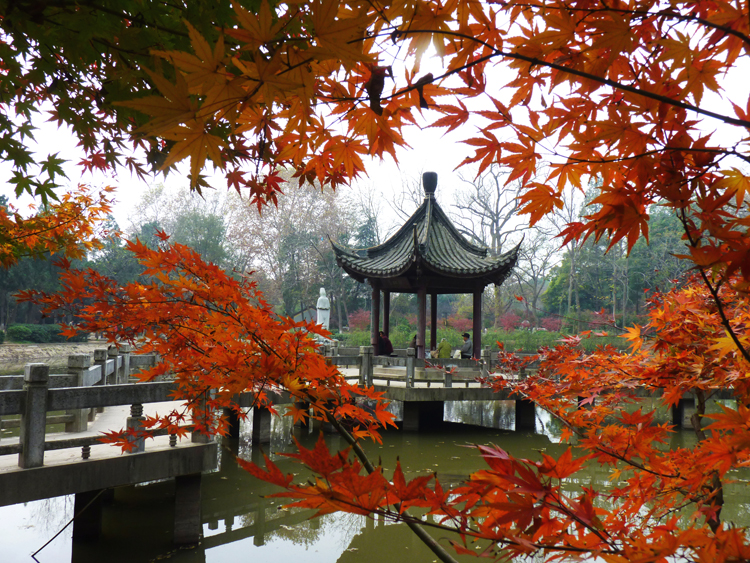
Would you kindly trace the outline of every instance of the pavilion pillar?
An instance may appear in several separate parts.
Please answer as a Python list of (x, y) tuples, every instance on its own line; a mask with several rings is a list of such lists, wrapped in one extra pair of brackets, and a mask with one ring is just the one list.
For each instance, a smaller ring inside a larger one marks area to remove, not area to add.
[(371, 320), (371, 344), (374, 348), (376, 354), (379, 354), (378, 345), (378, 341), (380, 321), (380, 291), (377, 286), (373, 285), (372, 291)]
[(475, 289), (473, 295), (473, 357), (478, 359), (481, 357), (482, 339), (482, 289)]
[(425, 359), (425, 343), (426, 321), (426, 286), (420, 286), (418, 290), (418, 315), (417, 338), (417, 358), (421, 359)]
[(390, 334), (389, 326), (390, 314), (390, 301), (391, 291), (383, 291), (383, 330), (386, 335)]
[(435, 350), (437, 346), (437, 293), (431, 293), (430, 312), (431, 324), (430, 337), (430, 350)]

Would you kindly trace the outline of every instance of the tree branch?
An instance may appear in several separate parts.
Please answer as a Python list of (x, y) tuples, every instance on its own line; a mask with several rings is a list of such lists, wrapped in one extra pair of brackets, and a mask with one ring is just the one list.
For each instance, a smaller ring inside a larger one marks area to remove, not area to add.
[[(405, 510), (402, 514), (408, 517), (404, 521), (420, 540), (444, 563), (457, 563), (456, 559), (431, 536), (416, 522), (411, 520), (408, 513)], [(347, 443), (349, 443), (357, 456), (363, 464), (368, 473), (373, 473), (375, 468), (360, 445), (333, 415), (330, 411), (326, 411), (326, 418), (337, 430)]]

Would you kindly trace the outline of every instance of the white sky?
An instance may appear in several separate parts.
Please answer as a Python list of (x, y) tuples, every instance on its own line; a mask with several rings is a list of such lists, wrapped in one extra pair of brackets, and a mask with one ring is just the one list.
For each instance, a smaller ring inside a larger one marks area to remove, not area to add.
[[(384, 195), (380, 210), (384, 217), (380, 224), (387, 229), (399, 221), (389, 204), (402, 190), (402, 179), (421, 179), (421, 172), (433, 171), (438, 173), (438, 200), (447, 207), (454, 202), (456, 189), (462, 184), (459, 173), (467, 177), (475, 174), (475, 169), (454, 170), (463, 159), (474, 154), (471, 147), (458, 141), (469, 136), (471, 125), (464, 126), (444, 137), (445, 129), (421, 129), (415, 125), (404, 128), (404, 138), (411, 148), (398, 149), (399, 165), (395, 164), (388, 155), (385, 160), (363, 158), (368, 175), (353, 183), (352, 189), (367, 189), (371, 186)], [(187, 161), (180, 163), (176, 172), (172, 171), (166, 178), (162, 175), (150, 176), (148, 182), (131, 175), (125, 168), (119, 169), (116, 174), (84, 173), (77, 164), (84, 156), (70, 130), (40, 120), (39, 128), (34, 134), (36, 143), (32, 143), (38, 161), (46, 159), (48, 155), (56, 153), (69, 162), (64, 166), (69, 181), (62, 180), (61, 184), (74, 187), (82, 183), (94, 188), (109, 185), (117, 187), (115, 207), (113, 213), (121, 229), (128, 230), (131, 223), (131, 216), (141, 197), (152, 186), (161, 182), (171, 190), (188, 189)], [(393, 64), (395, 80), (386, 80), (384, 96), (404, 86), (403, 75), (405, 63), (395, 59), (384, 64)], [(439, 57), (431, 57), (428, 52), (422, 60), (421, 73), (433, 72), (436, 76), (445, 71)], [(211, 162), (207, 161), (208, 169), (204, 170), (210, 184), (221, 192), (227, 190), (225, 178), (220, 170), (210, 175)], [(10, 169), (0, 167), (0, 182), (10, 176)], [(500, 72), (496, 70), (488, 80), (501, 81)], [(435, 119), (437, 114), (427, 109), (424, 115), (430, 120)], [(12, 186), (3, 184), (8, 196), (13, 200)], [(30, 197), (24, 197), (16, 204), (25, 205), (32, 201)], [(491, 90), (497, 96), (502, 85), (497, 83)], [(414, 109), (418, 123), (424, 121), (419, 115), (419, 110)], [(455, 103), (451, 98), (444, 98), (449, 103)], [(406, 209), (409, 214), (414, 210)], [(438, 104), (444, 99), (438, 98)]]
[[(401, 189), (402, 178), (419, 178), (422, 171), (433, 171), (439, 174), (438, 191), (457, 187), (460, 183), (455, 167), (472, 152), (469, 146), (456, 141), (459, 137), (456, 133), (443, 138), (444, 130), (438, 129), (421, 130), (414, 126), (408, 126), (405, 137), (412, 147), (400, 150), (398, 167), (389, 157), (384, 161), (364, 158), (368, 175), (356, 183), (364, 186), (373, 185), (378, 191), (382, 191), (384, 202), (392, 199)], [(68, 161), (64, 167), (69, 180), (62, 179), (61, 184), (73, 187), (81, 183), (96, 187), (108, 185), (117, 187), (114, 214), (122, 229), (130, 224), (129, 217), (143, 194), (150, 186), (160, 183), (172, 188), (187, 189), (186, 163), (182, 163), (177, 172), (171, 172), (166, 178), (162, 175), (150, 176), (148, 182), (131, 175), (125, 168), (118, 169), (117, 174), (84, 172), (77, 164), (84, 156), (73, 135), (67, 128), (57, 128), (56, 124), (41, 122), (35, 134), (36, 143), (31, 143), (38, 161), (46, 159), (48, 155), (57, 153), (59, 157)], [(209, 183), (218, 190), (226, 190), (226, 181), (219, 170), (209, 178)], [(5, 182), (3, 192), (14, 200), (13, 186)], [(25, 205), (31, 202), (31, 198), (24, 197), (16, 204)], [(7, 179), (10, 175), (9, 168), (0, 173)], [(389, 212), (390, 208), (383, 204), (382, 211)]]
[[(455, 168), (464, 158), (473, 154), (473, 148), (457, 140), (471, 136), (473, 126), (471, 122), (450, 135), (443, 136), (444, 129), (420, 129), (414, 126), (406, 127), (404, 137), (412, 148), (398, 150), (399, 165), (394, 164), (389, 157), (384, 161), (363, 159), (369, 176), (357, 182), (354, 188), (372, 186), (384, 196), (380, 211), (385, 215), (383, 223), (386, 227), (397, 220), (388, 204), (401, 191), (402, 179), (418, 179), (423, 171), (438, 172), (438, 198), (446, 208), (454, 202), (456, 190), (462, 183)], [(162, 183), (171, 188), (187, 189), (186, 163), (182, 163), (179, 173), (171, 173), (166, 179), (161, 174), (146, 182), (130, 175), (125, 168), (118, 170), (117, 175), (83, 173), (77, 163), (83, 156), (72, 133), (49, 123), (41, 123), (35, 133), (36, 143), (35, 150), (39, 161), (57, 152), (60, 157), (69, 161), (66, 168), (70, 187), (82, 183), (95, 187), (110, 185), (117, 187), (114, 214), (121, 228), (126, 230), (131, 224), (130, 218), (143, 193), (153, 184)], [(750, 82), (742, 69), (750, 70), (750, 65), (746, 59), (740, 69), (723, 79), (726, 90), (743, 107), (750, 91)], [(487, 90), (497, 96), (501, 93), (503, 82), (512, 76), (497, 69), (489, 69)], [(709, 91), (702, 106), (733, 115), (728, 103)], [(440, 74), (442, 65), (438, 59), (424, 59), (421, 71)], [(226, 181), (219, 170), (208, 181), (218, 190), (226, 190)], [(715, 121), (705, 118), (702, 125), (708, 131), (720, 127)], [(736, 140), (743, 132), (737, 127), (729, 127), (729, 134)], [(1, 191), (13, 199), (12, 186), (5, 184)], [(0, 168), (0, 181), (10, 176), (9, 170)], [(384, 94), (388, 94), (395, 83), (388, 79)], [(394, 68), (398, 86), (402, 86), (399, 76), (404, 71)], [(460, 171), (467, 178), (474, 173), (468, 168)], [(426, 110), (426, 116), (433, 120), (436, 113)], [(31, 198), (24, 198), (17, 204), (24, 205), (30, 202)], [(721, 142), (727, 143), (727, 139), (722, 133)]]

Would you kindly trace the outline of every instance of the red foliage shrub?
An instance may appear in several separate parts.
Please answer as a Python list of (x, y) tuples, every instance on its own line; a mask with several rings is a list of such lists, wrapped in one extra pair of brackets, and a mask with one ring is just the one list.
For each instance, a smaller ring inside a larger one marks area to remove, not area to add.
[(541, 327), (549, 331), (553, 332), (557, 332), (561, 329), (562, 323), (562, 318), (558, 317), (544, 317), (540, 323)]
[(460, 332), (467, 332), (473, 328), (473, 319), (461, 318), (455, 315), (448, 317), (448, 325)]
[(522, 318), (514, 312), (509, 312), (502, 315), (499, 319), (499, 325), (503, 330), (510, 331), (517, 329), (520, 325)]
[(359, 309), (349, 314), (349, 325), (351, 329), (356, 330), (367, 330), (370, 325), (370, 312), (360, 309)]

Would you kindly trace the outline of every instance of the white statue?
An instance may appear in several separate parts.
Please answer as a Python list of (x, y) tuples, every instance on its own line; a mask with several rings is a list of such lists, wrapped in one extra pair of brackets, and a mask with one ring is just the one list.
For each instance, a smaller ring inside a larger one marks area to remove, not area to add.
[(322, 325), (325, 330), (329, 330), (330, 314), (330, 302), (326, 295), (326, 292), (324, 288), (320, 288), (320, 295), (317, 301), (317, 324)]

